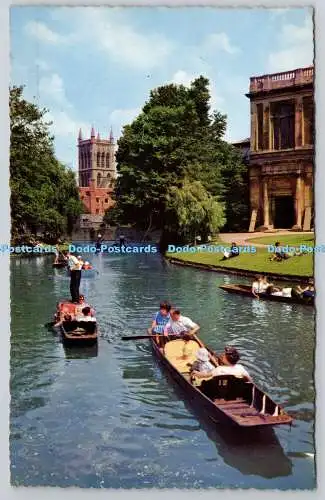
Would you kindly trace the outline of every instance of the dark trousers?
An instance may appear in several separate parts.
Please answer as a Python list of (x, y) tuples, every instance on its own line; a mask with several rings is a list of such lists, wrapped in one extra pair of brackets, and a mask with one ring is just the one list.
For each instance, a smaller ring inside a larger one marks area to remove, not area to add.
[(74, 270), (70, 271), (70, 289), (71, 297), (73, 302), (78, 302), (79, 300), (79, 290), (81, 278), (81, 270)]

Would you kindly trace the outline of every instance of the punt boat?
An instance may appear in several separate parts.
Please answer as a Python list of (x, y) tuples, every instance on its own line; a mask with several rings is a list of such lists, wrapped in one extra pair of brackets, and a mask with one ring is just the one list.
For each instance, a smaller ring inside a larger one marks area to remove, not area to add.
[(76, 304), (66, 301), (58, 303), (55, 318), (55, 322), (65, 318), (63, 317), (69, 314), (72, 318), (72, 320), (63, 321), (60, 327), (60, 331), (62, 339), (62, 343), (67, 347), (79, 347), (92, 346), (96, 344), (98, 339), (98, 333), (97, 322), (77, 321), (73, 319), (76, 313)]
[[(166, 343), (164, 347), (160, 345), (162, 337), (157, 335), (151, 338), (153, 352), (172, 377), (182, 388), (186, 393), (191, 403), (199, 409), (204, 411), (210, 419), (216, 423), (228, 424), (236, 428), (260, 428), (292, 423), (293, 419), (277, 404), (266, 394), (253, 383), (245, 381), (231, 375), (223, 375), (207, 379), (192, 379), (189, 365), (195, 361), (197, 350), (201, 347), (206, 347), (197, 336), (193, 335), (192, 340), (186, 341), (182, 339), (171, 340)], [(215, 354), (210, 350), (210, 361), (217, 367), (219, 362)]]
[[(307, 298), (303, 298), (298, 296), (292, 296), (290, 297), (274, 295), (264, 293), (260, 293), (259, 296), (260, 299), (265, 300), (275, 301), (287, 303), (295, 303), (307, 305), (314, 305), (314, 297)], [(253, 288), (249, 285), (237, 284), (232, 284), (234, 285), (228, 284), (230, 285), (221, 285), (218, 287), (227, 292), (255, 298), (251, 290)]]

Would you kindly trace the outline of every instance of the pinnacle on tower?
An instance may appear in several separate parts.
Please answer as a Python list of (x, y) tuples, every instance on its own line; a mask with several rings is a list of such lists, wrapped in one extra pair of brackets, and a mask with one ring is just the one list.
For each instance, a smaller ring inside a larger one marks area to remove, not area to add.
[(81, 141), (82, 139), (82, 132), (81, 128), (79, 129), (78, 140)]
[(110, 133), (110, 142), (113, 142), (114, 140), (113, 131), (111, 126)]
[(97, 140), (100, 140), (100, 135), (98, 131), (97, 136)]
[(91, 132), (91, 138), (94, 138), (95, 136), (95, 130), (93, 126), (92, 125)]

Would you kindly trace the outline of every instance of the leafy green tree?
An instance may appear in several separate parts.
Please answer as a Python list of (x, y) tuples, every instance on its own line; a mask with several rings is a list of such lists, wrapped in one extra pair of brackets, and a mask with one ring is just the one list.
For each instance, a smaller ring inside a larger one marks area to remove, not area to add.
[(26, 101), (23, 97), (23, 87), (11, 87), (10, 92), (10, 125), (11, 133), (10, 156), (10, 170), (12, 241), (26, 241), (26, 237), (31, 237), (42, 231), (50, 241), (54, 242), (65, 232), (71, 232), (77, 216), (81, 213), (82, 209), (74, 173), (58, 162), (54, 155), (53, 138), (49, 132), (49, 123), (44, 121), (47, 110), (38, 108), (35, 104)]
[[(192, 82), (189, 88), (173, 84), (160, 87), (152, 91), (140, 114), (131, 124), (124, 127), (123, 134), (118, 142), (117, 163), (118, 177), (115, 188), (116, 207), (107, 213), (105, 220), (111, 223), (124, 224), (130, 223), (141, 229), (162, 229), (165, 243), (170, 238), (177, 238), (184, 241), (189, 241), (196, 226), (196, 219), (205, 221), (207, 232), (216, 231), (226, 222), (222, 214), (222, 205), (218, 200), (229, 192), (231, 183), (226, 168), (232, 160), (231, 156), (223, 139), (226, 128), (226, 116), (217, 111), (210, 113), (209, 98), (209, 81), (201, 76)], [(189, 202), (193, 215), (183, 211)], [(176, 219), (173, 226), (170, 222), (171, 211)], [(172, 199), (181, 204), (178, 211), (175, 204)], [(199, 202), (198, 209), (189, 200)], [(231, 167), (235, 173), (238, 163)], [(193, 190), (189, 188), (190, 182), (194, 184)], [(174, 194), (179, 190), (181, 195)], [(234, 155), (233, 160), (238, 162)], [(202, 218), (204, 212), (206, 219)]]

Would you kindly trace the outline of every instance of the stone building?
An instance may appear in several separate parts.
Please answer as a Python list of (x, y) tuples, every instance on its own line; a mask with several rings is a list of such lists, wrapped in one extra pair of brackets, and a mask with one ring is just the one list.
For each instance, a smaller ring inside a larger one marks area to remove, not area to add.
[(245, 95), (250, 99), (251, 115), (251, 130), (249, 162), (250, 203), (251, 211), (249, 231), (253, 232), (257, 228), (264, 230), (276, 228), (291, 228), (297, 230), (310, 230), (313, 224), (313, 180), (314, 158), (314, 66), (308, 67), (280, 73), (251, 77), (249, 93)]
[(115, 145), (112, 130), (108, 139), (101, 139), (99, 133), (96, 136), (94, 128), (92, 126), (90, 138), (84, 140), (80, 129), (78, 140), (78, 168), (79, 190), (80, 196), (85, 208), (85, 213), (96, 216), (96, 220), (103, 216), (106, 210), (115, 204), (111, 198), (114, 182), (116, 178)]

